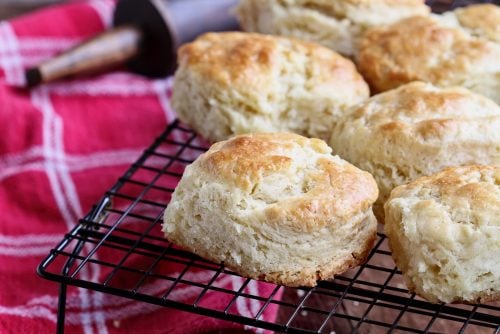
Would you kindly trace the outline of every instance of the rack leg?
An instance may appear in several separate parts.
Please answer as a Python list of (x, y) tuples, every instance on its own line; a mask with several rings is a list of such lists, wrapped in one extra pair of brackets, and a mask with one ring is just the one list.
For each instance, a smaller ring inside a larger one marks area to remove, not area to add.
[(65, 321), (66, 299), (66, 294), (67, 288), (66, 284), (60, 284), (59, 297), (58, 305), (57, 322), (57, 334), (64, 334)]

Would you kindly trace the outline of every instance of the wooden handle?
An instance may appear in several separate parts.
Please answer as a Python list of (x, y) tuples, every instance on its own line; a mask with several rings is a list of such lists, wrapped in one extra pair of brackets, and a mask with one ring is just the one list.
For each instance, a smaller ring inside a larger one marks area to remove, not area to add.
[(77, 74), (96, 72), (112, 66), (116, 66), (124, 63), (138, 54), (140, 45), (142, 38), (142, 34), (140, 30), (134, 26), (122, 26), (111, 30), (100, 35), (54, 58), (48, 60), (35, 68), (29, 69), (26, 73), (27, 86), (31, 87), (41, 83), (45, 83)]

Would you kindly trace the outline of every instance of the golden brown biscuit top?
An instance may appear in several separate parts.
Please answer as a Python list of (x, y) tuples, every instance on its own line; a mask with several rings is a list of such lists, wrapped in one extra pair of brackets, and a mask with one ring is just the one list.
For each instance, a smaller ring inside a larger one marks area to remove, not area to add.
[(346, 4), (355, 6), (360, 7), (368, 7), (372, 8), (378, 5), (390, 5), (397, 6), (399, 5), (404, 6), (425, 7), (425, 0), (278, 0), (278, 2), (284, 5), (289, 5), (302, 6), (310, 8), (325, 9), (329, 10), (333, 13), (340, 14), (337, 9), (343, 7), (338, 7)]
[(500, 42), (500, 7), (492, 4), (478, 4), (460, 8), (455, 10), (456, 15), (461, 26), (472, 31), (474, 35), (483, 36), (493, 41)]
[[(454, 135), (458, 138), (461, 132), (460, 127), (464, 128), (466, 124), (481, 123), (486, 127), (497, 127), (500, 132), (500, 106), (486, 98), (462, 88), (437, 88), (431, 84), (420, 82), (414, 82), (383, 93), (376, 95), (353, 109), (351, 114), (346, 117), (353, 120), (362, 120), (365, 127), (377, 130), (385, 135), (406, 133), (411, 136), (427, 139), (434, 138), (441, 138)], [(500, 133), (497, 133), (497, 140), (500, 140)]]
[(448, 212), (453, 222), (465, 224), (500, 226), (500, 168), (492, 166), (466, 166), (464, 167), (448, 168), (439, 173), (426, 177), (420, 178), (406, 185), (397, 187), (392, 192), (389, 201), (400, 198), (406, 201), (419, 201), (422, 210), (429, 210), (437, 205)]
[[(344, 18), (357, 19), (357, 14), (366, 10), (369, 10), (373, 12), (379, 12), (387, 9), (387, 6), (406, 7), (413, 8), (414, 14), (417, 15), (423, 15), (429, 13), (430, 9), (425, 4), (425, 0), (277, 0), (278, 3), (285, 6), (290, 6), (301, 7), (305, 9), (312, 9), (323, 13), (329, 16), (335, 17), (339, 19)], [(358, 18), (361, 20), (364, 18)]]
[(398, 5), (406, 5), (421, 6), (425, 4), (425, 0), (277, 0), (280, 2), (286, 4), (295, 4), (299, 5), (303, 4), (320, 5), (328, 6), (333, 7), (339, 3), (345, 3), (362, 6), (367, 5), (365, 6), (381, 4)]
[(366, 125), (377, 125), (386, 121), (399, 119), (411, 123), (416, 123), (420, 121), (435, 118), (447, 118), (454, 119), (487, 117), (489, 116), (500, 117), (500, 106), (488, 99), (467, 89), (459, 87), (440, 88), (428, 83), (416, 81), (401, 86), (397, 88), (374, 96), (354, 108), (354, 112), (351, 117), (366, 117)]
[(323, 89), (330, 90), (335, 94), (349, 96), (360, 92), (364, 94), (368, 91), (368, 87), (352, 62), (327, 48), (316, 44), (287, 38), (253, 33), (230, 32), (228, 33), (208, 33), (181, 47), (179, 51), (179, 67), (184, 68), (189, 68), (190, 72), (203, 78), (208, 78), (220, 86), (237, 89), (244, 94), (256, 91), (271, 91), (274, 85), (281, 84), (280, 78), (296, 75), (303, 75), (304, 86), (317, 90)]
[(196, 161), (202, 170), (208, 172), (210, 178), (240, 190), (269, 206), (266, 211), (269, 221), (288, 221), (290, 225), (310, 228), (324, 224), (336, 217), (347, 218), (367, 210), (378, 196), (377, 186), (370, 174), (360, 170), (337, 157), (331, 156), (331, 150), (324, 141), (317, 139), (310, 139), (290, 133), (244, 134), (215, 144)]
[(473, 38), (460, 29), (447, 27), (430, 17), (417, 16), (401, 20), (391, 25), (369, 29), (360, 41), (358, 61), (361, 72), (376, 91), (383, 91), (393, 88), (410, 81), (420, 80), (446, 86), (462, 84), (473, 73), (492, 73), (500, 70), (498, 59), (500, 58), (500, 47), (496, 44), (483, 39)]

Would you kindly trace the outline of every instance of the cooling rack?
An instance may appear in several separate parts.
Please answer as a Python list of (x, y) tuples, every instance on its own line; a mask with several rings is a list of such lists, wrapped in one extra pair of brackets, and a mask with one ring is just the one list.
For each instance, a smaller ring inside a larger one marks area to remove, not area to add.
[[(175, 247), (163, 238), (160, 231), (162, 213), (185, 166), (190, 163), (207, 148), (192, 131), (175, 121), (156, 140), (104, 196), (98, 205), (74, 227), (40, 265), (38, 271), (41, 276), (60, 283), (58, 331), (64, 332), (65, 301), (67, 285), (81, 287), (145, 302), (178, 309), (270, 330), (294, 333), (333, 333), (341, 323), (344, 331), (377, 333), (392, 332), (417, 333), (500, 333), (500, 307), (493, 305), (455, 305), (431, 304), (406, 291), (400, 272), (394, 267), (384, 234), (378, 233), (376, 244), (365, 264), (329, 281), (322, 282), (315, 288), (289, 289), (297, 293), (286, 293), (283, 299), (277, 297), (282, 287), (273, 285), (272, 291), (266, 296), (250, 294), (246, 288), (252, 280), (246, 278), (239, 289), (224, 288), (216, 284), (221, 278), (238, 276), (220, 265), (216, 265)], [(261, 306), (254, 316), (242, 316), (233, 311), (239, 300), (257, 300)], [(214, 291), (229, 300), (223, 308), (213, 309), (203, 304), (204, 295)], [(187, 301), (174, 298), (176, 289), (188, 286), (198, 290), (197, 296)], [(279, 307), (279, 316), (275, 322), (264, 321), (262, 314), (270, 307)], [(91, 280), (86, 272), (91, 266), (98, 267), (103, 274)], [(194, 280), (192, 273), (202, 269), (210, 274), (203, 280)], [(153, 291), (144, 288), (149, 281), (165, 288)], [(161, 269), (178, 265), (179, 271), (174, 275)]]

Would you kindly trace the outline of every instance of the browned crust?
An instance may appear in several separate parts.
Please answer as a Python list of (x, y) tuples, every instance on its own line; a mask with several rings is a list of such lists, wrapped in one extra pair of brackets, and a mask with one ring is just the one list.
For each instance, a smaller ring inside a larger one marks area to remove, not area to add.
[(315, 0), (300, 0), (287, 3), (279, 0), (251, 0), (246, 2), (257, 6), (270, 3), (273, 5), (278, 4), (284, 7), (293, 7), (307, 9), (313, 9), (336, 19), (341, 19), (349, 16), (344, 9), (347, 7), (353, 7), (360, 10), (367, 10), (376, 11), (379, 7), (392, 6), (414, 8), (416, 13), (426, 13), (430, 12), (429, 7), (425, 5), (425, 0), (340, 0), (333, 1)]
[(472, 31), (473, 34), (484, 37), (496, 42), (500, 42), (500, 7), (493, 4), (476, 4), (454, 10), (461, 26)]
[(178, 50), (179, 67), (187, 69), (191, 72), (222, 87), (226, 87), (244, 91), (259, 90), (271, 84), (270, 79), (276, 69), (280, 67), (282, 62), (286, 60), (287, 54), (295, 53), (304, 55), (313, 66), (318, 69), (311, 77), (316, 85), (326, 85), (340, 89), (348, 89), (362, 93), (368, 92), (367, 85), (352, 61), (321, 45), (296, 39), (254, 33), (236, 32), (225, 32), (223, 33), (207, 33), (199, 37), (193, 42), (184, 45)]
[[(458, 198), (465, 199), (472, 210), (483, 211), (493, 206), (500, 205), (500, 199), (493, 193), (482, 184), (482, 177), (489, 174), (498, 182), (500, 182), (500, 168), (495, 166), (473, 165), (468, 166), (447, 168), (440, 172), (429, 176), (422, 177), (408, 184), (397, 187), (392, 191), (388, 201), (394, 198), (403, 197), (414, 191), (422, 192), (422, 189), (434, 189), (439, 191), (439, 198)], [(475, 181), (470, 181), (471, 176), (477, 173), (481, 176)]]
[[(366, 5), (367, 6), (371, 6), (379, 4), (396, 5), (403, 5), (420, 7), (425, 5), (425, 1), (423, 0), (375, 0), (377, 1), (371, 0), (335, 0), (338, 2), (348, 3), (353, 5), (360, 6)], [(325, 3), (325, 1), (307, 1), (307, 3), (312, 3), (316, 2), (321, 3)]]
[(459, 29), (444, 27), (437, 21), (429, 17), (417, 16), (401, 20), (391, 25), (369, 29), (361, 39), (359, 45), (358, 68), (368, 82), (375, 93), (388, 90), (409, 82), (419, 80), (440, 85), (457, 85), (464, 80), (476, 68), (480, 68), (482, 63), (495, 62), (498, 56), (491, 43), (485, 40), (470, 38)]
[(241, 135), (214, 145), (198, 159), (197, 163), (215, 179), (240, 189), (250, 194), (255, 185), (259, 184), (268, 173), (286, 173), (292, 163), (292, 158), (280, 153), (282, 149), (288, 149), (295, 145), (299, 147), (308, 147), (320, 154), (324, 154), (323, 158), (318, 159), (315, 167), (316, 171), (308, 174), (309, 180), (312, 185), (305, 193), (293, 199), (280, 200), (266, 209), (265, 214), (269, 222), (282, 226), (286, 224), (289, 228), (309, 231), (336, 221), (346, 220), (360, 212), (366, 211), (378, 197), (378, 189), (376, 183), (371, 175), (347, 163), (340, 163), (328, 154), (330, 150), (324, 141), (316, 139), (310, 139), (290, 133), (262, 133)]

